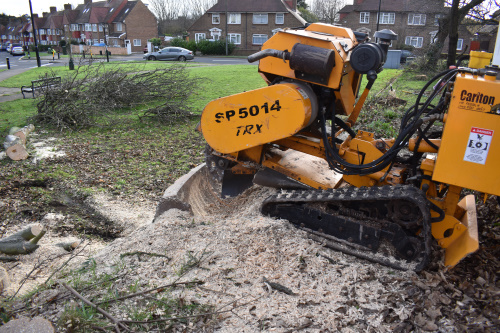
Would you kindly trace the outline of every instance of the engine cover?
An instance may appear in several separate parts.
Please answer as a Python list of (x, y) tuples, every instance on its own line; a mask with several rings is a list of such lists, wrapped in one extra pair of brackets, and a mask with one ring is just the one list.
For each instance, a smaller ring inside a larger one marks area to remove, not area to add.
[(316, 117), (318, 110), (316, 97), (313, 91), (307, 84), (295, 82), (289, 82), (275, 85), (218, 99), (211, 102), (204, 109), (201, 118), (201, 130), (206, 141), (216, 151), (226, 154), (232, 153), (292, 136), (312, 123)]

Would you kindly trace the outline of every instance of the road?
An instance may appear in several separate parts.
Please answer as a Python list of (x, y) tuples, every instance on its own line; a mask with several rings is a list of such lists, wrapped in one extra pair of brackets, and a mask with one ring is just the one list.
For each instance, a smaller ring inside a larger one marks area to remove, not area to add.
[[(15, 70), (28, 69), (37, 67), (36, 57), (32, 51), (30, 60), (27, 56), (22, 57), (20, 56), (13, 56), (3, 50), (0, 54), (0, 69), (7, 69), (7, 65), (6, 58), (9, 58), (11, 70)], [(218, 57), (198, 56), (191, 62), (205, 63), (214, 65), (249, 64), (245, 58)], [(68, 66), (69, 58), (62, 58), (58, 60), (56, 56), (53, 62), (52, 57), (43, 52), (41, 58), (41, 66)], [(112, 56), (109, 61), (142, 61), (143, 54), (133, 54), (129, 56)], [(257, 61), (254, 65), (258, 64)]]

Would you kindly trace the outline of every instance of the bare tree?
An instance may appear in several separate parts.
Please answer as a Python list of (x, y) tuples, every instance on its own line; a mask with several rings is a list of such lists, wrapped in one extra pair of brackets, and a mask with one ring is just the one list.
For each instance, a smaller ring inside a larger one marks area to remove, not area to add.
[(200, 17), (211, 7), (218, 1), (216, 0), (188, 0), (184, 1), (172, 0), (150, 0), (151, 9), (158, 19), (159, 25), (159, 33), (175, 33), (185, 31), (193, 21)]
[(321, 22), (328, 23), (332, 24), (337, 21), (338, 17), (338, 13), (345, 3), (345, 0), (314, 0), (312, 4), (312, 13), (316, 15)]
[(445, 44), (446, 38), (449, 38), (447, 64), (448, 66), (455, 65), (456, 61), (456, 52), (458, 41), (458, 27), (467, 18), (476, 23), (483, 23), (488, 20), (488, 14), (493, 11), (495, 7), (499, 8), (498, 0), (445, 0), (445, 4), (451, 8), (448, 14), (439, 20), (439, 28), (434, 40), (434, 44), (431, 44), (427, 52), (428, 58), (427, 66), (430, 68), (435, 68), (441, 52)]
[(187, 0), (190, 4), (191, 12), (191, 17), (196, 20), (197, 19), (203, 15), (204, 13), (218, 2), (217, 0)]

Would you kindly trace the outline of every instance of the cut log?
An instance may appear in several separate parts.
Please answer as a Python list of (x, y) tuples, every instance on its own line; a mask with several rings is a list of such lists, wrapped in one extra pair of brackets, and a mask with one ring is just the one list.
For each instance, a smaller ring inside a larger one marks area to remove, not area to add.
[(71, 242), (63, 242), (55, 244), (56, 246), (60, 247), (69, 252), (70, 252), (77, 248), (79, 243), (78, 241), (72, 241), (74, 242), (69, 241)]
[(7, 135), (6, 139), (4, 142), (4, 147), (6, 150), (6, 155), (13, 160), (22, 160), (27, 158), (28, 156), (25, 146), (22, 142), (22, 140), (20, 137), (13, 135)]
[(14, 127), (10, 130), (4, 142), (4, 148), (6, 151), (6, 155), (13, 160), (23, 160), (27, 158), (28, 154), (25, 146), (27, 138), (30, 132), (34, 131), (34, 126), (30, 124), (22, 128)]
[(12, 128), (10, 132), (9, 130), (9, 134), (11, 134), (20, 138), (22, 143), (25, 144), (26, 144), (27, 138), (30, 132), (31, 132), (35, 129), (34, 125), (30, 124), (22, 128)]
[(36, 250), (40, 246), (36, 244), (46, 232), (46, 229), (40, 224), (34, 224), (10, 236), (0, 239), (0, 252), (11, 255), (20, 254), (27, 254), (31, 253)]

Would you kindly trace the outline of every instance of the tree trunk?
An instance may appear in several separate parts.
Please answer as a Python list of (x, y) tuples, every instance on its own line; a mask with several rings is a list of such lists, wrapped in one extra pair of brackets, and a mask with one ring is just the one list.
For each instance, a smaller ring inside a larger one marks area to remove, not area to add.
[(450, 12), (449, 29), (448, 57), (447, 58), (447, 67), (456, 65), (456, 52), (458, 40), (458, 26), (460, 22), (459, 19), (459, 0), (453, 0)]
[(40, 224), (34, 224), (10, 236), (0, 239), (0, 252), (11, 255), (22, 254), (27, 254), (31, 253), (36, 250), (40, 246), (36, 244), (46, 232), (46, 229)]
[[(443, 18), (439, 20), (439, 28), (435, 38), (435, 42), (429, 46), (427, 53), (427, 68), (436, 68), (440, 55), (445, 44), (446, 37), (450, 36), (448, 50), (447, 65), (456, 65), (456, 49), (458, 41), (458, 26), (468, 14), (471, 9), (485, 1), (486, 0), (472, 0), (468, 2), (463, 6), (459, 8), (460, 0), (453, 0), (452, 4), (452, 8), (448, 14)], [(452, 10), (455, 5), (456, 7), (456, 13)], [(454, 37), (451, 36), (453, 32)]]

